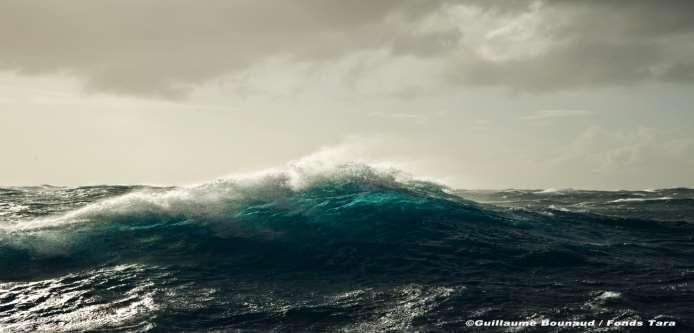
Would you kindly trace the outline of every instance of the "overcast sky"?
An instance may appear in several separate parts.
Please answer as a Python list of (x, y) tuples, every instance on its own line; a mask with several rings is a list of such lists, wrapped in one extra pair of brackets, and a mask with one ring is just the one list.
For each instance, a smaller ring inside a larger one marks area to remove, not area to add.
[(329, 160), (389, 163), (415, 175), (466, 188), (656, 188), (694, 185), (694, 1), (606, 0), (505, 1), (271, 0), (192, 1), (186, 0), (2, 0), (0, 6), (0, 185), (164, 184), (189, 184), (229, 174), (279, 166), (317, 152)]

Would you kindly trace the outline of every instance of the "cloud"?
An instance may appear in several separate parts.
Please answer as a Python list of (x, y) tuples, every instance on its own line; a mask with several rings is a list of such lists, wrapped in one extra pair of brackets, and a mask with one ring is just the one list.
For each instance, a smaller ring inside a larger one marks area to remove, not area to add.
[[(694, 140), (690, 135), (683, 133), (677, 133), (646, 127), (641, 127), (628, 131), (611, 130), (598, 126), (590, 126), (573, 139), (571, 143), (564, 147), (545, 163), (548, 168), (570, 168), (584, 172), (574, 174), (570, 177), (581, 179), (577, 183), (589, 181), (603, 181), (603, 186), (617, 187), (621, 184), (636, 183), (651, 186), (676, 186), (683, 181), (682, 175), (690, 175), (689, 170), (694, 167)], [(689, 181), (692, 177), (686, 177), (685, 181)]]
[[(285, 57), (293, 61), (329, 65), (359, 52), (381, 56), (384, 50), (393, 62), (411, 59), (413, 72), (419, 70), (423, 80), (435, 80), (452, 89), (467, 85), (508, 87), (513, 90), (541, 92), (605, 85), (626, 85), (646, 81), (661, 81), (691, 84), (694, 79), (694, 2), (683, 0), (663, 2), (643, 0), (624, 1), (610, 0), (484, 1), (342, 0), (236, 0), (232, 1), (138, 0), (69, 1), (47, 0), (8, 0), (0, 2), (0, 69), (27, 75), (64, 73), (81, 78), (89, 91), (172, 98), (184, 97), (193, 88), (215, 78), (236, 74), (274, 57)], [(349, 73), (350, 77), (368, 75), (373, 68), (367, 65), (360, 71)], [(393, 71), (385, 70), (382, 75), (398, 76)], [(378, 61), (386, 66), (391, 61)], [(442, 70), (426, 70), (433, 66)]]
[[(525, 8), (500, 14), (498, 10), (490, 9), (467, 21), (471, 25), (485, 18), (490, 21), (487, 33), (476, 39), (472, 36), (467, 38), (467, 50), (451, 63), (449, 79), (458, 84), (505, 86), (515, 90), (537, 92), (552, 91), (606, 85), (627, 85), (645, 81), (655, 81), (691, 83), (694, 54), (694, 7), (690, 1), (655, 2), (651, 1), (555, 1), (535, 2)], [(468, 30), (472, 29), (464, 24), (459, 29)]]
[(530, 120), (543, 120), (553, 118), (573, 117), (582, 116), (587, 116), (592, 115), (595, 113), (588, 110), (584, 110), (574, 109), (576, 110), (568, 109), (554, 109), (550, 110), (539, 110), (529, 114), (521, 117), (521, 119)]
[(377, 112), (373, 112), (368, 115), (369, 117), (380, 118), (403, 119), (402, 120), (425, 121), (430, 117), (417, 113), (396, 113)]
[(384, 41), (398, 41), (409, 48), (417, 47), (417, 40), (430, 43), (428, 38), (413, 37), (393, 27), (385, 19), (391, 15), (401, 15), (402, 20), (409, 20), (405, 13), (426, 10), (413, 2), (386, 1), (291, 0), (282, 2), (249, 0), (195, 2), (182, 0), (109, 0), (99, 1), (81, 0), (69, 1), (9, 0), (0, 2), (0, 68), (27, 74), (62, 72), (84, 77), (88, 90), (119, 93), (176, 97), (189, 91), (190, 87), (222, 75), (244, 69), (271, 56), (289, 55), (297, 60), (317, 61), (334, 58), (358, 49), (380, 47)]

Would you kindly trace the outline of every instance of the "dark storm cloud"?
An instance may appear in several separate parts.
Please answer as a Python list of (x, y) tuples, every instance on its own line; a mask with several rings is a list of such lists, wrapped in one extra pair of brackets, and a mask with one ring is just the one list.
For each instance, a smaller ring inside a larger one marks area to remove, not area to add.
[[(649, 80), (670, 82), (691, 83), (694, 78), (694, 1), (603, 0), (595, 1), (554, 0), (544, 2), (534, 14), (540, 16), (542, 30), (540, 36), (552, 41), (545, 51), (531, 57), (501, 61), (492, 61), (473, 55), (458, 58), (451, 64), (448, 77), (452, 83), (507, 86), (515, 90), (530, 91), (560, 90), (577, 87), (610, 84), (626, 85)], [(509, 17), (531, 12), (532, 3), (526, 7), (504, 8), (497, 2), (484, 4), (478, 3), (490, 13), (504, 12)]]
[(594, 32), (612, 30), (629, 34), (635, 37), (655, 37), (663, 35), (682, 33), (690, 33), (694, 28), (694, 2), (687, 0), (670, 0), (666, 1), (650, 0), (553, 0), (547, 4), (554, 6), (562, 7), (568, 10), (575, 10), (583, 14), (583, 30)]
[(254, 62), (273, 55), (291, 55), (298, 59), (314, 60), (335, 57), (356, 49), (376, 47), (392, 39), (406, 40), (401, 31), (384, 29), (381, 23), (390, 12), (425, 9), (421, 6), (393, 0), (377, 1), (301, 0), (275, 1), (240, 0), (232, 1), (142, 0), (86, 0), (60, 1), (8, 0), (0, 2), (0, 67), (29, 74), (37, 74), (63, 70), (88, 79), (88, 88), (113, 92), (174, 96), (185, 90), (185, 85), (198, 83), (215, 76), (243, 68)]
[[(529, 1), (485, 1), (305, 0), (270, 1), (246, 0), (224, 1), (146, 0), (75, 0), (71, 1), (5, 0), (0, 3), (0, 69), (29, 74), (65, 72), (85, 79), (89, 90), (142, 95), (179, 97), (192, 86), (221, 75), (233, 73), (272, 56), (287, 56), (296, 61), (328, 61), (362, 50), (389, 49), (393, 56), (407, 55), (440, 61), (448, 69), (447, 84), (500, 85), (515, 89), (541, 91), (604, 84), (627, 84), (648, 80), (658, 80), (690, 83), (694, 78), (694, 1), (575, 1), (563, 0), (547, 1), (538, 6)], [(484, 17), (512, 21), (522, 14), (537, 15), (541, 28), (538, 33), (550, 42), (544, 51), (529, 56), (496, 60), (481, 57), (467, 38), (471, 35), (466, 29), (476, 22), (423, 31), (418, 29), (420, 21), (454, 10), (459, 5), (478, 7)]]

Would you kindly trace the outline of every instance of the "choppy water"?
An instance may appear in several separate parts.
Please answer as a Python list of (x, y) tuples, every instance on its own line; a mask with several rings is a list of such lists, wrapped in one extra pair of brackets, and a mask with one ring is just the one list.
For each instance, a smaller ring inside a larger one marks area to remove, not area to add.
[[(666, 332), (694, 332), (694, 189), (619, 192), (575, 191), (454, 191), (435, 184), (402, 179), (396, 174), (354, 164), (318, 172), (297, 169), (218, 181), (188, 188), (105, 186), (69, 188), (47, 186), (0, 188), (0, 331), (256, 331), (343, 331), (366, 332), (399, 331), (447, 332), (464, 330), (469, 319), (496, 319), (515, 320), (550, 318), (554, 320), (608, 319), (675, 320), (678, 326)], [(604, 328), (595, 331), (650, 331), (645, 328), (628, 329)], [(553, 331), (545, 328), (528, 331)]]

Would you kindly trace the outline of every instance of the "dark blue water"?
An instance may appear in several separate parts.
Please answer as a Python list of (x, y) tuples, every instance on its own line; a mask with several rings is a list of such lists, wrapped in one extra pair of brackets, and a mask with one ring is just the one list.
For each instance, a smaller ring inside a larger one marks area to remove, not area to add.
[[(455, 191), (435, 184), (399, 179), (399, 174), (353, 165), (317, 172), (295, 170), (219, 181), (188, 188), (163, 188), (120, 186), (76, 187), (17, 187), (0, 189), (0, 331), (274, 331), (367, 332), (400, 331), (443, 332), (467, 330), (465, 323), (469, 319), (648, 320), (676, 321), (677, 327), (658, 331), (693, 332), (694, 328), (694, 190), (684, 189), (619, 192), (579, 191)], [(648, 328), (610, 328), (602, 331), (654, 331)], [(560, 331), (552, 328), (535, 328), (528, 332)]]

